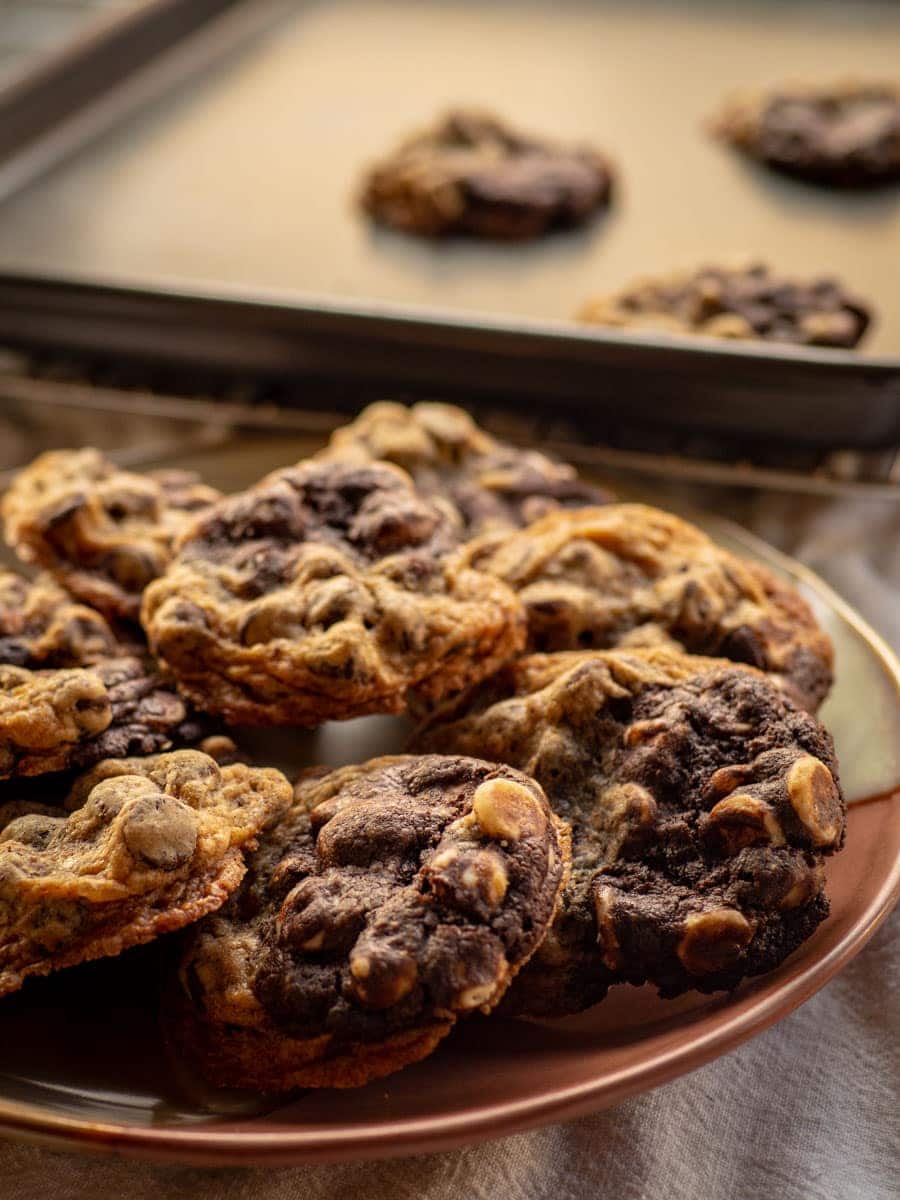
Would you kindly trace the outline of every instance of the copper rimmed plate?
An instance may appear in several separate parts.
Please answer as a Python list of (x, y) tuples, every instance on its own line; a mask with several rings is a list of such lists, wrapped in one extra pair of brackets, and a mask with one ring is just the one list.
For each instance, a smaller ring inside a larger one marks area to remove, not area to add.
[[(832, 916), (780, 969), (723, 997), (686, 996), (664, 1003), (649, 989), (617, 988), (603, 1004), (577, 1017), (541, 1024), (477, 1018), (463, 1024), (430, 1059), (365, 1088), (340, 1092), (306, 1091), (287, 1104), (265, 1105), (256, 1097), (203, 1092), (167, 1053), (158, 1026), (158, 986), (166, 952), (160, 944), (33, 983), (2, 1003), (3, 1037), (0, 1047), (0, 1132), (56, 1145), (208, 1164), (278, 1164), (374, 1157), (438, 1150), (551, 1122), (610, 1105), (697, 1067), (784, 1017), (828, 981), (864, 945), (900, 893), (900, 663), (865, 623), (816, 577), (733, 526), (716, 523), (709, 530), (731, 548), (765, 561), (794, 581), (807, 596), (836, 644), (839, 680), (822, 715), (836, 736), (851, 808), (846, 849), (828, 867)], [(402, 722), (377, 718), (326, 727), (315, 734), (266, 739), (270, 761), (349, 761), (394, 748), (403, 740)]]

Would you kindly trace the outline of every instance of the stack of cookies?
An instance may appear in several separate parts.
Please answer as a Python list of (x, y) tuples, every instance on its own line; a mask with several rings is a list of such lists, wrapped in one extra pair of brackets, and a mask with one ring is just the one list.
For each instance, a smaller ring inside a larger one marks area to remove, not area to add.
[[(173, 945), (169, 1036), (211, 1083), (269, 1091), (362, 1084), (427, 1055), (460, 1018), (474, 1011), (552, 1017), (597, 1004), (614, 983), (654, 984), (662, 996), (728, 989), (779, 964), (828, 914), (821, 863), (842, 844), (845, 812), (831, 738), (813, 715), (831, 685), (831, 648), (802, 598), (761, 566), (736, 558), (679, 518), (643, 505), (616, 503), (565, 465), (497, 441), (455, 407), (377, 403), (315, 455), (227, 498), (180, 471), (136, 476), (91, 450), (51, 452), (21, 472), (1, 502), (5, 539), (38, 574), (0, 573), (0, 995), (19, 989), (24, 980), (190, 927)], [(293, 780), (240, 754), (240, 726), (303, 726), (402, 711), (418, 723), (406, 753), (338, 769), (310, 768)]]

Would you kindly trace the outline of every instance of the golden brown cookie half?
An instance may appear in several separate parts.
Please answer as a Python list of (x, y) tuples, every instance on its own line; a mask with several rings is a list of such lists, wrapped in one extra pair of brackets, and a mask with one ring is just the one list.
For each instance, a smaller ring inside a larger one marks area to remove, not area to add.
[(418, 489), (429, 498), (447, 503), (467, 536), (521, 527), (558, 508), (574, 508), (605, 503), (612, 499), (611, 493), (580, 480), (571, 465), (558, 462), (533, 449), (523, 450), (497, 439), (478, 426), (465, 410), (448, 404), (421, 402), (410, 406), (389, 402), (371, 404), (350, 424), (335, 431), (327, 447), (318, 457), (361, 461), (386, 460), (403, 467), (411, 475)]
[(307, 725), (374, 712), (399, 712), (405, 707), (408, 688), (435, 699), (485, 676), (523, 647), (525, 618), (516, 596), (495, 576), (461, 563), (457, 532), (448, 514), (418, 493), (405, 471), (386, 463), (309, 462), (272, 473), (257, 486), (213, 506), (180, 538), (171, 567), (146, 592), (142, 617), (153, 650), (172, 671), (181, 689), (200, 709), (248, 724)]
[(568, 831), (553, 817), (540, 786), (512, 769), (461, 757), (397, 756), (331, 771), (309, 773), (298, 782), (294, 810), (265, 840), (251, 862), (246, 881), (226, 907), (193, 930), (181, 966), (183, 998), (175, 1010), (175, 1040), (211, 1083), (268, 1091), (324, 1086), (355, 1087), (427, 1055), (461, 1015), (492, 1009), (541, 940), (553, 917), (568, 862)]
[(62, 582), (71, 594), (109, 617), (135, 621), (138, 616), (143, 589), (166, 568), (173, 538), (195, 514), (220, 495), (204, 485), (190, 472), (167, 470), (140, 475), (120, 469), (96, 449), (50, 451), (38, 457), (16, 477), (0, 504), (5, 539), (24, 561), (43, 566)]
[(609, 204), (613, 175), (609, 160), (592, 148), (563, 146), (515, 131), (492, 115), (476, 111), (454, 110), (430, 128), (407, 139), (393, 154), (375, 166), (367, 176), (362, 197), (363, 207), (380, 222), (404, 231), (432, 237), (450, 234), (464, 234), (504, 240), (530, 239), (552, 230), (581, 225)]
[(244, 853), (254, 846), (257, 835), (276, 820), (290, 804), (291, 786), (277, 771), (238, 764), (222, 767), (200, 751), (184, 750), (148, 758), (107, 760), (76, 779), (62, 808), (14, 799), (0, 806), (0, 995), (17, 990), (28, 975), (41, 975), (88, 960), (111, 955), (181, 927), (218, 908), (237, 887), (245, 872)]
[(527, 609), (529, 649), (539, 652), (642, 645), (666, 647), (748, 663), (776, 676), (794, 698), (814, 712), (831, 685), (833, 651), (827, 636), (820, 630), (805, 600), (767, 569), (727, 552), (694, 526), (664, 511), (638, 504), (612, 504), (601, 508), (554, 512), (519, 532), (476, 540), (465, 549), (470, 566), (494, 573), (515, 591)]
[(796, 707), (761, 672), (729, 663), (663, 651), (638, 650), (537, 655), (517, 660), (465, 698), (447, 704), (411, 741), (417, 751), (478, 755), (519, 768), (542, 785), (555, 812), (572, 827), (572, 871), (554, 927), (504, 1000), (504, 1012), (549, 1016), (578, 1011), (602, 999), (611, 983), (654, 983), (665, 997), (693, 988), (708, 992), (733, 988), (743, 977), (771, 970), (809, 936), (828, 913), (821, 862), (842, 844), (845, 813), (831, 737), (815, 719)]

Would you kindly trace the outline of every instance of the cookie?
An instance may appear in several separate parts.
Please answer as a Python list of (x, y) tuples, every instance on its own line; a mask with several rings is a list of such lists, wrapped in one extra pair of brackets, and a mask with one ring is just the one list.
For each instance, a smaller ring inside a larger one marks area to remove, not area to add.
[(367, 176), (362, 195), (363, 208), (376, 220), (393, 228), (429, 237), (460, 234), (503, 240), (535, 238), (551, 230), (579, 226), (610, 203), (613, 174), (609, 161), (593, 148), (564, 146), (515, 131), (497, 118), (479, 111), (453, 111), (432, 127), (407, 139), (394, 153), (375, 166)]
[(666, 998), (693, 988), (706, 992), (734, 988), (742, 978), (773, 969), (812, 933), (829, 911), (823, 891), (822, 859), (842, 844), (845, 812), (831, 737), (815, 719), (796, 707), (760, 672), (725, 662), (663, 651), (639, 650), (536, 655), (518, 660), (465, 698), (442, 709), (412, 740), (417, 751), (479, 755), (518, 768), (542, 785), (556, 814), (572, 826), (572, 871), (554, 927), (503, 1003), (505, 1012), (549, 1016), (581, 1010), (601, 999), (613, 982), (653, 983)]
[(112, 955), (181, 927), (218, 908), (240, 883), (245, 871), (244, 854), (254, 846), (257, 835), (289, 807), (292, 788), (277, 771), (237, 765), (220, 768), (210, 756), (197, 751), (183, 750), (154, 757), (106, 761), (77, 779), (62, 808), (14, 800), (0, 806), (0, 996), (19, 989), (27, 976), (42, 975), (89, 960)]
[(806, 282), (772, 272), (766, 265), (756, 263), (746, 266), (720, 267), (712, 266), (639, 281), (617, 293), (593, 299), (582, 308), (578, 317), (588, 323), (620, 328), (692, 334), (738, 340), (758, 340), (849, 349), (859, 344), (871, 321), (871, 307), (846, 291), (837, 281), (823, 277)]
[(850, 81), (833, 85), (815, 86), (792, 86), (735, 96), (726, 102), (713, 124), (713, 133), (750, 157), (788, 175), (821, 184), (850, 189), (872, 187), (900, 180), (900, 86)]
[(666, 512), (638, 504), (612, 504), (601, 508), (554, 512), (524, 530), (499, 537), (488, 535), (469, 544), (465, 553), (470, 566), (496, 574), (516, 591), (527, 612), (529, 649), (544, 652), (641, 645), (666, 647), (748, 663), (777, 677), (797, 702), (814, 711), (827, 693), (832, 679), (833, 648), (803, 598), (766, 569), (727, 552), (696, 527)]
[(35, 670), (0, 664), (0, 780), (84, 768), (109, 757), (151, 754), (202, 738), (207, 728), (152, 664), (142, 657), (125, 657), (103, 660), (86, 668)]
[(46, 568), (76, 597), (111, 618), (137, 621), (143, 589), (166, 568), (174, 537), (196, 513), (218, 497), (218, 493), (200, 483), (192, 472), (168, 470), (141, 475), (120, 469), (95, 449), (51, 451), (40, 456), (16, 477), (0, 504), (5, 539), (23, 560)]
[(447, 503), (467, 538), (491, 530), (513, 529), (527, 524), (558, 507), (572, 508), (605, 503), (612, 498), (610, 493), (581, 481), (572, 466), (556, 461), (535, 450), (523, 450), (496, 439), (478, 426), (465, 410), (441, 403), (421, 402), (409, 407), (389, 401), (370, 405), (352, 423), (335, 431), (326, 449), (317, 457), (364, 461), (375, 459), (396, 463), (410, 474), (419, 490), (432, 499)]
[(239, 723), (308, 726), (369, 713), (403, 711), (408, 688), (435, 699), (485, 676), (520, 649), (525, 638), (522, 607), (507, 586), (490, 574), (459, 565), (458, 536), (447, 513), (420, 495), (405, 472), (386, 463), (358, 464), (336, 461), (310, 462), (274, 472), (253, 488), (213, 505), (180, 539), (174, 560), (164, 576), (147, 588), (142, 616), (153, 650), (173, 672), (181, 691), (201, 709)]
[(294, 809), (264, 841), (251, 862), (245, 884), (222, 911), (193, 930), (181, 967), (184, 999), (177, 1007), (175, 1039), (206, 1078), (215, 1084), (275, 1092), (301, 1087), (358, 1086), (426, 1056), (462, 1015), (491, 1009), (535, 949), (552, 920), (568, 862), (568, 833), (553, 817), (541, 788), (517, 771), (468, 758), (396, 756), (331, 771), (313, 771), (298, 782)]
[(48, 574), (31, 581), (12, 571), (0, 569), (0, 664), (32, 669), (45, 668), (70, 668), (85, 665), (121, 654), (122, 649), (118, 635), (98, 612), (73, 600)]

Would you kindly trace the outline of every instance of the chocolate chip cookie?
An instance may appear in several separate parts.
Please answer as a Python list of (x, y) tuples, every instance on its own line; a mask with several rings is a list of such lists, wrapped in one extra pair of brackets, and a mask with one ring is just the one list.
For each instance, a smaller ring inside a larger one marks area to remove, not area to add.
[(496, 439), (478, 426), (464, 409), (440, 403), (422, 402), (410, 406), (382, 401), (366, 408), (354, 422), (335, 431), (326, 449), (318, 457), (360, 461), (385, 460), (401, 465), (412, 477), (418, 489), (432, 499), (447, 503), (466, 536), (523, 526), (558, 507), (571, 508), (608, 503), (612, 494), (580, 480), (572, 466), (556, 461), (535, 450), (523, 450)]
[(167, 470), (141, 475), (120, 469), (95, 449), (50, 451), (38, 457), (16, 477), (0, 504), (5, 539), (24, 561), (43, 566), (61, 582), (71, 594), (111, 618), (137, 621), (143, 589), (166, 568), (173, 539), (195, 514), (218, 497), (218, 493), (204, 485), (190, 472)]
[(758, 263), (740, 267), (708, 267), (640, 280), (618, 293), (594, 298), (581, 309), (579, 318), (589, 323), (619, 328), (693, 334), (730, 339), (750, 339), (850, 349), (859, 344), (871, 321), (871, 309), (864, 301), (847, 293), (842, 286), (831, 278), (819, 278), (806, 282), (772, 272), (767, 266)]
[(529, 649), (540, 652), (641, 645), (668, 647), (745, 662), (773, 674), (796, 700), (813, 712), (827, 693), (832, 677), (833, 650), (803, 598), (765, 568), (729, 553), (692, 525), (666, 512), (638, 504), (613, 504), (600, 508), (553, 512), (522, 531), (478, 539), (467, 546), (466, 555), (471, 566), (496, 574), (517, 592), (527, 611)]
[(146, 590), (142, 617), (152, 648), (171, 669), (182, 691), (201, 709), (244, 724), (308, 725), (370, 713), (403, 711), (409, 688), (432, 700), (485, 676), (520, 649), (524, 641), (524, 614), (513, 592), (494, 576), (460, 563), (457, 532), (448, 513), (419, 494), (404, 471), (388, 463), (352, 463), (316, 460), (272, 473), (252, 489), (211, 506), (181, 538), (168, 572)]
[(255, 846), (256, 837), (289, 807), (292, 787), (277, 771), (238, 764), (220, 768), (212, 758), (198, 751), (183, 750), (154, 757), (106, 761), (77, 779), (62, 808), (14, 800), (0, 806), (0, 996), (17, 990), (28, 975), (41, 975), (99, 957), (109, 956), (185, 925), (218, 908), (237, 887), (245, 872), (244, 854)]
[(200, 739), (207, 727), (146, 658), (124, 657), (102, 660), (87, 668), (36, 670), (0, 664), (0, 780), (86, 767), (109, 757), (151, 754)]
[(796, 86), (740, 95), (726, 102), (713, 124), (714, 133), (737, 149), (779, 171), (809, 181), (844, 188), (867, 188), (900, 180), (900, 86), (852, 81), (828, 86)]
[(12, 571), (0, 571), (0, 780), (86, 767), (108, 757), (155, 753), (198, 740), (205, 727), (161, 675), (133, 634), (123, 634), (95, 611), (75, 601), (47, 575), (30, 582)]
[(824, 729), (753, 668), (664, 651), (639, 650), (538, 655), (517, 660), (460, 702), (447, 704), (412, 740), (417, 751), (480, 755), (522, 769), (542, 785), (554, 809), (572, 828), (572, 872), (556, 922), (530, 964), (514, 982), (503, 1010), (545, 1016), (577, 1011), (601, 1000), (610, 984), (652, 982), (666, 998), (692, 988), (707, 992), (733, 988), (742, 978), (773, 969), (813, 931), (829, 911), (823, 891), (822, 859), (842, 844), (845, 813), (831, 738)]
[(367, 176), (362, 196), (363, 206), (377, 221), (404, 231), (432, 237), (450, 234), (464, 234), (503, 240), (531, 239), (554, 229), (581, 225), (610, 202), (613, 174), (610, 163), (602, 154), (588, 147), (567, 147), (515, 131), (493, 116), (479, 111), (453, 111), (432, 127), (407, 139), (394, 153), (374, 167)]
[(71, 668), (96, 662), (123, 653), (119, 635), (97, 611), (75, 601), (48, 574), (30, 581), (16, 572), (0, 569), (0, 664), (32, 669), (45, 668)]
[(312, 771), (298, 782), (294, 809), (263, 843), (251, 862), (246, 881), (226, 907), (193, 930), (181, 968), (184, 998), (177, 1011), (176, 1039), (210, 1082), (276, 1092), (301, 1087), (358, 1086), (426, 1056), (463, 1014), (491, 1009), (538, 944), (552, 920), (568, 863), (568, 831), (552, 816), (544, 794), (532, 780), (506, 767), (459, 757), (396, 757), (326, 772)]

